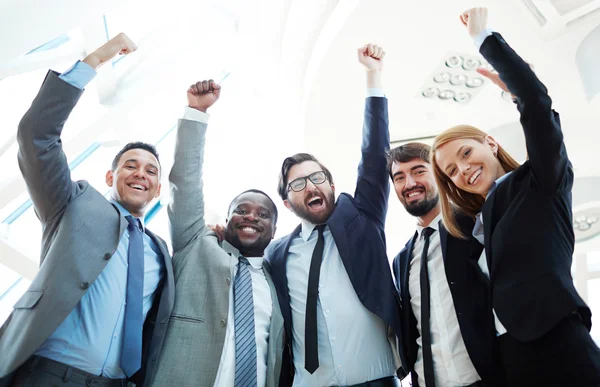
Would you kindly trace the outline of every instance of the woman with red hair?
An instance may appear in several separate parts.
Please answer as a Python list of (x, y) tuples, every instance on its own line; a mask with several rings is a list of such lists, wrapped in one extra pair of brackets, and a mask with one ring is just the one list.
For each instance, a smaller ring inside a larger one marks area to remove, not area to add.
[(477, 219), (472, 235), (486, 247), (477, 263), (490, 282), (490, 295), (502, 364), (509, 386), (600, 386), (600, 351), (590, 336), (591, 312), (574, 287), (571, 272), (574, 238), (572, 223), (572, 203), (573, 169), (566, 152), (558, 113), (554, 111), (546, 88), (538, 79), (528, 64), (515, 53), (500, 35), (487, 30), (487, 9), (474, 8), (461, 15), (461, 20), (480, 47), (480, 52), (499, 74), (493, 74), (485, 70), (477, 70), (514, 96), (525, 136), (528, 160), (520, 166), (491, 136), (473, 126), (462, 125), (449, 129), (437, 136), (432, 147), (432, 163), (439, 190), (445, 226), (452, 235), (463, 237), (455, 218), (456, 210)]

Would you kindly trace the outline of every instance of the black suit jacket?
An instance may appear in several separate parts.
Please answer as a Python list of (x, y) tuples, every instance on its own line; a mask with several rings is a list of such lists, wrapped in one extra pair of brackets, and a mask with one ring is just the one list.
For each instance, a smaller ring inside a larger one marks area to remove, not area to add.
[(498, 317), (510, 335), (522, 342), (532, 341), (544, 335), (568, 315), (579, 312), (586, 327), (591, 329), (591, 312), (575, 289), (571, 274), (572, 257), (574, 248), (574, 234), (572, 224), (572, 201), (573, 169), (566, 152), (558, 114), (552, 110), (552, 102), (545, 87), (525, 62), (510, 48), (501, 35), (495, 33), (485, 39), (480, 51), (485, 59), (495, 68), (513, 95), (517, 96), (516, 104), (521, 115), (520, 120), (524, 131), (528, 155), (528, 160), (503, 181), (487, 199), (482, 209), (485, 238), (485, 246), (490, 272), (493, 305)]
[[(384, 229), (389, 193), (389, 180), (387, 172), (386, 153), (389, 149), (387, 98), (370, 97), (366, 101), (362, 144), (361, 148), (362, 156), (358, 171), (357, 185), (354, 197), (343, 192), (339, 197), (334, 210), (327, 222), (351, 282), (360, 300), (367, 309), (382, 319), (396, 334), (401, 343), (400, 309), (386, 252)], [(293, 233), (270, 244), (266, 254), (284, 318), (287, 343), (288, 348), (285, 352), (284, 367), (281, 374), (282, 380), (280, 386), (290, 385), (293, 377), (293, 369), (291, 344), (292, 336), (292, 320), (286, 273), (286, 261), (291, 240), (301, 231), (299, 225)], [(407, 374), (401, 367), (399, 374), (403, 377)], [(403, 364), (407, 363), (401, 358)]]
[[(440, 244), (447, 279), (453, 300), (460, 329), (467, 351), (476, 370), (486, 385), (502, 387), (500, 373), (496, 367), (497, 361), (494, 324), (488, 282), (479, 268), (477, 263), (484, 247), (472, 237), (467, 240), (456, 238), (449, 234), (440, 221), (439, 226)], [(418, 387), (418, 378), (414, 371), (418, 348), (417, 341), (419, 334), (415, 317), (411, 307), (409, 289), (409, 274), (414, 245), (417, 237), (417, 232), (394, 259), (393, 268), (402, 308), (403, 343), (413, 386)], [(465, 234), (470, 235), (475, 221), (465, 216), (458, 216), (458, 222)]]

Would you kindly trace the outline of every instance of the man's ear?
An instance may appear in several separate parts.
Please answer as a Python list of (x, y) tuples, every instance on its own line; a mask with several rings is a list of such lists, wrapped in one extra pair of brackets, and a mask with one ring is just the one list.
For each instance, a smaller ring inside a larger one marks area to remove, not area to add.
[(291, 205), (287, 199), (286, 198), (283, 202), (285, 207), (289, 210), (292, 211)]
[(273, 226), (272, 228), (272, 232), (271, 239), (274, 239), (274, 237), (276, 233), (276, 226)]
[(113, 186), (114, 178), (114, 174), (112, 170), (108, 170), (105, 177), (105, 181), (107, 185), (107, 186), (111, 187)]
[(162, 187), (161, 183), (159, 183), (157, 189), (156, 193), (155, 194), (155, 198), (158, 198), (160, 195), (161, 191), (161, 187)]
[(332, 183), (331, 185), (332, 191), (334, 195), (335, 198), (335, 185)]

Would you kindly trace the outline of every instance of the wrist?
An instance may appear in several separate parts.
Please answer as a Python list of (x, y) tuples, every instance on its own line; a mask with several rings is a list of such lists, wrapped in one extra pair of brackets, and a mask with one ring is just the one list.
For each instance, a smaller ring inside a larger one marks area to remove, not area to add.
[(207, 108), (205, 107), (198, 107), (190, 105), (188, 105), (189, 108), (200, 111), (201, 112), (205, 113), (207, 112)]
[(367, 70), (367, 88), (382, 88), (382, 82), (381, 69), (375, 69), (371, 70)]
[(83, 62), (85, 63), (95, 70), (101, 65), (101, 62), (99, 58), (93, 53), (84, 58)]

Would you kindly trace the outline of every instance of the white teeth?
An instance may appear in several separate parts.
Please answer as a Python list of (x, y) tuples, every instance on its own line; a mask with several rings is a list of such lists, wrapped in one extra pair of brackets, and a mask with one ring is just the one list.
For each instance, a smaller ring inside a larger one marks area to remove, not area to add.
[(469, 184), (473, 184), (475, 180), (479, 177), (481, 173), (481, 169), (479, 169), (479, 170), (475, 172), (469, 180)]
[(137, 184), (133, 184), (129, 186), (132, 188), (137, 189), (144, 191), (146, 189), (142, 186)]
[(249, 227), (245, 227), (241, 229), (246, 232), (253, 233), (258, 232), (253, 228)]
[(309, 204), (311, 204), (317, 201), (317, 200), (321, 200), (320, 199), (319, 197), (316, 197), (312, 198), (309, 202)]
[(421, 194), (421, 192), (419, 191), (415, 191), (408, 194), (409, 199), (410, 198), (414, 197)]

